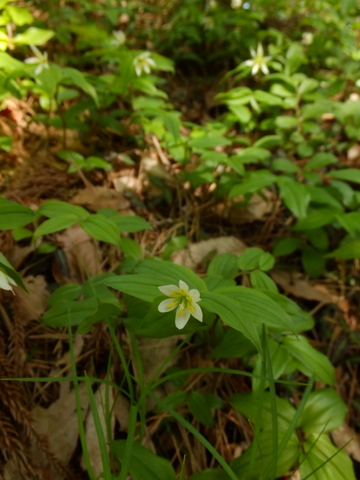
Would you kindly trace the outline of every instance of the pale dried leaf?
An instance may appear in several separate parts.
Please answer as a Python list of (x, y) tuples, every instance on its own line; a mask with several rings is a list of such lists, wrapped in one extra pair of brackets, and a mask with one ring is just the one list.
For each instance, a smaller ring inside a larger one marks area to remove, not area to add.
[[(93, 276), (101, 272), (100, 252), (96, 245), (96, 241), (93, 241), (85, 231), (78, 225), (74, 225), (62, 233), (54, 236), (54, 243), (62, 248), (65, 254), (70, 273), (70, 280), (76, 283), (81, 283), (87, 280), (88, 276)], [(65, 283), (61, 281), (60, 283)]]
[(40, 275), (36, 276), (28, 276), (23, 278), (24, 283), (29, 293), (20, 288), (17, 288), (16, 295), (13, 302), (17, 304), (17, 311), (24, 324), (31, 320), (36, 320), (40, 318), (46, 310), (49, 294), (44, 276)]
[[(331, 432), (331, 436), (334, 443), (338, 448), (344, 447), (343, 451), (353, 458), (355, 461), (360, 462), (360, 434), (355, 431), (355, 430), (345, 423), (337, 429)], [(345, 447), (343, 446), (350, 441)]]
[(116, 396), (113, 409), (113, 414), (115, 418), (119, 424), (120, 431), (127, 431), (129, 422), (129, 416), (130, 404), (128, 400), (125, 396), (120, 393), (119, 392)]
[(113, 183), (115, 190), (115, 191), (119, 192), (123, 194), (130, 191), (137, 193), (141, 192), (141, 184), (142, 184), (140, 179), (133, 176), (123, 176), (119, 177), (113, 178)]
[(97, 211), (103, 208), (110, 208), (116, 210), (122, 210), (129, 207), (129, 202), (119, 191), (113, 190), (103, 186), (90, 186), (78, 192), (72, 199), (70, 203), (83, 206), (93, 211)]
[(359, 144), (355, 144), (351, 147), (350, 147), (347, 153), (347, 160), (350, 162), (354, 162), (360, 159), (360, 146)]
[[(138, 338), (138, 345), (144, 369), (144, 378), (147, 382), (169, 357), (174, 350), (180, 338), (184, 338), (180, 334), (163, 339), (145, 338)], [(161, 374), (168, 368), (176, 362), (178, 356), (174, 355), (171, 359), (160, 371)]]
[[(85, 428), (86, 432), (85, 434), (87, 447), (93, 471), (96, 478), (103, 472), (103, 467), (99, 445), (98, 439), (93, 416), (91, 410), (86, 420)], [(105, 403), (106, 401), (106, 390), (108, 390), (109, 405), (107, 407), (110, 412), (114, 400), (113, 396), (112, 389), (102, 383), (94, 395), (97, 409), (105, 438), (107, 437), (105, 413), (106, 413)], [(111, 418), (111, 435), (113, 435), (115, 420), (114, 415)], [(83, 465), (83, 458), (82, 463)]]
[(291, 476), (290, 480), (301, 480), (300, 471), (301, 470), (296, 470), (294, 474)]
[(241, 255), (247, 248), (246, 244), (234, 236), (230, 236), (226, 237), (224, 236), (201, 241), (197, 243), (192, 243), (185, 248), (174, 253), (171, 258), (174, 263), (185, 266), (194, 270), (209, 253), (213, 252), (218, 255), (224, 253), (232, 253), (236, 255)]
[[(74, 389), (70, 389), (70, 383), (64, 382), (60, 391), (60, 397), (46, 409), (38, 405), (31, 411), (35, 429), (39, 435), (45, 436), (50, 450), (58, 460), (62, 461), (64, 464), (68, 464), (77, 446), (79, 433)], [(85, 385), (83, 383), (79, 385), (80, 400), (84, 417), (88, 408), (89, 402)], [(46, 458), (37, 445), (33, 445), (34, 456), (40, 461), (45, 462)], [(54, 471), (51, 477), (53, 479), (57, 478)]]
[(290, 273), (282, 271), (272, 271), (270, 275), (275, 282), (287, 293), (297, 297), (326, 304), (338, 303), (339, 297), (331, 293), (324, 285), (314, 284), (304, 279), (304, 278), (300, 272), (296, 272)]

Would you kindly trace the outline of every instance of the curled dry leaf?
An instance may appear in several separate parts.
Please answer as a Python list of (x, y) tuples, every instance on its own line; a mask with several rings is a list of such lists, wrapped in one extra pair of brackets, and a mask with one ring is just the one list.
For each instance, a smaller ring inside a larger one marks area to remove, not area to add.
[(337, 303), (339, 302), (339, 297), (331, 293), (324, 285), (314, 284), (304, 279), (304, 278), (300, 272), (289, 273), (282, 271), (272, 271), (271, 274), (272, 279), (286, 292), (297, 297), (326, 304)]
[(23, 278), (24, 283), (29, 293), (26, 292), (20, 288), (17, 288), (16, 295), (14, 298), (14, 303), (16, 303), (19, 316), (24, 324), (31, 320), (38, 320), (43, 314), (47, 307), (47, 301), (49, 297), (49, 293), (47, 289), (47, 284), (43, 275), (36, 276), (28, 276)]
[(233, 236), (224, 237), (224, 236), (201, 241), (190, 244), (185, 248), (176, 252), (172, 256), (172, 261), (177, 264), (182, 265), (195, 270), (204, 258), (213, 251), (218, 255), (224, 253), (232, 253), (236, 255), (241, 255), (246, 250), (247, 246), (244, 242)]
[(53, 273), (55, 278), (58, 283), (65, 283), (69, 280), (76, 283), (81, 283), (87, 280), (88, 276), (93, 276), (101, 272), (101, 265), (100, 252), (95, 243), (85, 231), (78, 225), (74, 225), (62, 233), (54, 236), (54, 242), (57, 246), (61, 247), (65, 254), (70, 276), (66, 280), (67, 274), (59, 270), (53, 269)]
[(72, 204), (83, 206), (92, 211), (97, 211), (103, 208), (110, 208), (118, 211), (123, 210), (129, 207), (129, 201), (118, 191), (101, 186), (89, 186), (79, 191), (71, 200)]
[[(337, 429), (331, 432), (331, 436), (334, 443), (338, 448), (343, 448), (344, 452), (346, 453), (359, 463), (360, 461), (360, 434), (356, 433), (356, 431), (345, 423)], [(344, 446), (348, 441), (349, 443), (344, 447)]]

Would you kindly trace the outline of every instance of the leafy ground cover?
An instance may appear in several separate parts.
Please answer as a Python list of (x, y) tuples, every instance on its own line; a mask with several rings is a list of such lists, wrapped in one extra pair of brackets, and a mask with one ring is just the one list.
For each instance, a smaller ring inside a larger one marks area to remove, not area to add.
[(350, 480), (359, 477), (360, 394), (358, 385), (359, 337), (360, 182), (359, 9), (356, 1), (248, 2), (240, 1), (78, 1), (20, 2), (0, 1), (0, 194), (0, 379), (0, 474), (3, 479), (73, 478), (136, 480), (321, 479)]

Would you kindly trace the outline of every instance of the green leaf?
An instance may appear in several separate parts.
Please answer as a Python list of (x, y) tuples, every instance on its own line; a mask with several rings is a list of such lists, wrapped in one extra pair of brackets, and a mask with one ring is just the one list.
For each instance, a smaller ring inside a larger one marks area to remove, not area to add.
[(119, 246), (121, 250), (125, 256), (135, 258), (133, 259), (139, 260), (143, 258), (143, 253), (141, 248), (139, 244), (134, 240), (130, 238), (126, 237), (120, 237), (119, 242)]
[(5, 135), (7, 136), (0, 136), (0, 149), (1, 149), (9, 153), (11, 151), (13, 144), (13, 138), (9, 136)]
[(89, 216), (80, 222), (81, 226), (86, 233), (97, 240), (109, 243), (120, 247), (120, 238), (118, 229), (116, 225), (113, 221), (106, 218), (99, 214), (94, 214)]
[[(249, 248), (243, 253), (242, 253), (238, 259), (238, 267), (243, 271), (247, 271), (254, 270), (260, 268), (260, 261), (262, 257), (266, 252), (260, 248), (255, 247)], [(274, 265), (271, 265), (271, 269), (272, 267)]]
[(278, 180), (278, 185), (282, 199), (287, 208), (296, 216), (301, 219), (306, 218), (307, 209), (310, 202), (310, 195), (307, 190), (305, 186), (302, 184), (287, 178), (288, 177), (280, 177)]
[(14, 42), (17, 44), (29, 45), (31, 44), (37, 46), (43, 45), (55, 35), (55, 32), (52, 30), (41, 29), (34, 27), (30, 27), (23, 33), (19, 34), (14, 37)]
[(300, 457), (300, 471), (301, 479), (312, 480), (356, 480), (354, 472), (353, 464), (349, 456), (335, 447), (326, 434), (310, 434), (304, 442), (304, 452)]
[[(257, 290), (240, 286), (235, 286), (233, 287), (227, 287), (218, 289), (211, 294), (221, 294), (226, 298), (238, 301), (237, 310), (248, 323), (252, 322), (256, 324), (264, 324), (269, 327), (282, 328), (286, 330), (295, 330), (290, 318), (284, 310), (266, 294)], [(232, 324), (231, 326), (235, 328)]]
[(300, 238), (294, 237), (290, 237), (292, 238), (283, 238), (276, 242), (272, 253), (276, 257), (289, 255), (293, 253), (300, 247), (301, 243), (302, 243)]
[(255, 91), (254, 92), (254, 98), (260, 103), (262, 103), (268, 106), (282, 106), (283, 104), (283, 100), (277, 96), (271, 94), (265, 91), (261, 90), (257, 90)]
[(308, 434), (311, 433), (322, 433), (330, 432), (340, 427), (344, 423), (348, 408), (344, 402), (334, 389), (328, 388), (317, 390), (311, 393), (298, 423), (298, 427)]
[(291, 129), (296, 128), (298, 123), (298, 119), (296, 117), (288, 116), (277, 116), (275, 120), (275, 125), (280, 128), (283, 129)]
[(4, 52), (0, 52), (0, 69), (2, 69), (6, 72), (11, 73), (11, 72), (24, 70), (24, 64), (11, 56), (8, 53)]
[(307, 274), (308, 274), (313, 278), (318, 278), (324, 270), (325, 266), (325, 261), (322, 255), (318, 250), (308, 244), (304, 249), (302, 253), (302, 263), (303, 267)]
[(357, 240), (349, 241), (340, 245), (340, 247), (333, 251), (325, 255), (324, 254), (324, 258), (336, 258), (349, 259), (347, 260), (360, 258), (360, 241), (359, 239)]
[(257, 270), (250, 273), (250, 279), (252, 287), (257, 289), (260, 290), (267, 290), (272, 291), (277, 293), (278, 289), (274, 281), (265, 273), (261, 271)]
[(21, 288), (27, 292), (28, 292), (24, 284), (21, 276), (12, 266), (8, 261), (4, 255), (0, 252), (0, 269), (2, 269), (8, 276), (14, 280), (16, 284), (20, 286)]
[(242, 105), (228, 104), (229, 109), (235, 116), (240, 123), (247, 124), (250, 120), (252, 116), (251, 112), (246, 106)]
[(223, 337), (218, 345), (214, 349), (211, 354), (211, 358), (245, 358), (254, 354), (257, 353), (256, 349), (253, 344), (244, 334), (237, 330), (232, 328), (227, 328)]
[(360, 212), (355, 212), (343, 213), (344, 212), (337, 214), (336, 218), (345, 230), (353, 236), (356, 236), (360, 234)]
[(324, 355), (311, 346), (307, 339), (302, 336), (297, 337), (290, 335), (283, 338), (283, 344), (288, 350), (291, 355), (298, 361), (298, 368), (306, 375), (310, 377), (313, 375), (319, 380), (327, 384), (332, 385), (335, 383), (335, 375), (334, 368), (329, 359)]
[(323, 208), (323, 209), (314, 210), (309, 213), (305, 219), (299, 220), (293, 228), (294, 231), (312, 230), (323, 226), (332, 223), (336, 217), (337, 211), (335, 210), (327, 209)]
[(244, 314), (242, 307), (238, 301), (231, 298), (227, 295), (212, 292), (210, 293), (202, 293), (201, 298), (201, 307), (203, 307), (209, 311), (219, 315), (222, 321), (231, 327), (243, 333), (255, 346), (259, 352), (262, 352), (261, 343), (258, 332), (253, 322), (253, 319)]
[(232, 187), (229, 193), (229, 200), (237, 196), (242, 195), (249, 193), (253, 193), (271, 185), (276, 181), (277, 177), (267, 170), (257, 170), (246, 175), (241, 183)]
[(41, 236), (46, 235), (63, 230), (79, 222), (78, 216), (71, 214), (63, 214), (65, 215), (55, 217), (44, 221), (35, 231), (33, 236), (34, 240)]
[(213, 259), (210, 263), (208, 267), (207, 274), (210, 275), (219, 275), (223, 277), (223, 278), (227, 278), (231, 279), (235, 277), (239, 271), (238, 262), (238, 258), (235, 254), (225, 253), (219, 255)]
[[(128, 469), (134, 480), (176, 480), (176, 476), (170, 462), (166, 459), (154, 454), (135, 441), (132, 446), (130, 461)], [(127, 440), (117, 440), (110, 443), (111, 450), (120, 462), (121, 462), (124, 456)]]
[(64, 77), (68, 77), (69, 79), (64, 78), (62, 83), (75, 85), (89, 95), (94, 101), (97, 107), (99, 107), (99, 103), (97, 94), (96, 90), (86, 79), (85, 75), (80, 71), (74, 68), (65, 67), (67, 68), (62, 68), (62, 72)]
[(34, 220), (34, 212), (29, 208), (21, 205), (15, 202), (9, 201), (0, 196), (0, 230), (6, 230), (13, 229), (27, 225)]
[(292, 43), (288, 50), (286, 54), (286, 58), (285, 69), (286, 73), (291, 74), (292, 74), (297, 71), (301, 64), (304, 63), (304, 55), (302, 46), (298, 43)]
[(345, 169), (334, 171), (329, 172), (329, 176), (336, 179), (345, 180), (354, 183), (360, 183), (360, 169), (349, 168)]
[(253, 147), (261, 148), (265, 149), (280, 145), (283, 141), (282, 137), (279, 135), (267, 135), (257, 140), (253, 145)]
[(7, 13), (9, 14), (12, 21), (16, 26), (22, 26), (26, 24), (30, 24), (33, 22), (34, 18), (33, 16), (28, 9), (20, 7), (18, 7), (14, 5), (8, 5), (6, 9)]
[(96, 298), (92, 298), (79, 301), (71, 301), (64, 303), (57, 303), (54, 305), (43, 315), (41, 323), (54, 327), (62, 327), (78, 325), (88, 317), (94, 314), (98, 307), (98, 302)]
[(224, 146), (231, 145), (231, 141), (223, 137), (217, 136), (213, 136), (209, 137), (202, 137), (188, 140), (188, 144), (189, 146), (195, 148), (214, 148), (220, 146)]
[(102, 284), (138, 298), (147, 302), (151, 302), (160, 295), (159, 286), (163, 286), (168, 284), (168, 278), (164, 278), (160, 274), (155, 277), (150, 274), (137, 274), (131, 275), (124, 275), (108, 278), (103, 281)]
[(214, 425), (213, 417), (211, 411), (211, 409), (205, 396), (205, 395), (201, 394), (197, 392), (191, 392), (188, 396), (188, 406), (190, 411), (198, 421), (207, 426), (212, 428)]
[(79, 206), (72, 205), (66, 202), (55, 200), (48, 200), (43, 203), (38, 209), (37, 213), (46, 217), (53, 218), (60, 216), (67, 215), (74, 215), (78, 217), (78, 221), (82, 220), (88, 217), (89, 213), (83, 208)]
[(144, 219), (136, 215), (119, 215), (115, 210), (111, 209), (99, 209), (98, 214), (110, 219), (117, 225), (119, 232), (125, 232), (132, 233), (144, 230), (152, 230), (151, 225)]
[(308, 170), (322, 168), (328, 165), (334, 164), (338, 161), (334, 154), (325, 152), (319, 152), (314, 155), (305, 166), (304, 170)]

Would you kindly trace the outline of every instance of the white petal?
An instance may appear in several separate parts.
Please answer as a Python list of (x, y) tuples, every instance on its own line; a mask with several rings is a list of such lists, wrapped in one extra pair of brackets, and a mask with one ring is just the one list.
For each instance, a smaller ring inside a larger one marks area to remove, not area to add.
[(168, 296), (172, 296), (170, 295), (172, 294), (179, 291), (179, 287), (178, 287), (174, 285), (165, 285), (167, 286), (162, 286), (158, 287), (160, 291), (160, 292)]
[(159, 304), (158, 309), (161, 313), (166, 313), (173, 310), (177, 307), (178, 307), (178, 303), (172, 299), (166, 299)]
[(147, 64), (152, 67), (156, 67), (155, 61), (153, 59), (149, 58), (148, 57)]
[(258, 46), (257, 50), (257, 54), (259, 57), (263, 57), (264, 51), (263, 52), (263, 47), (261, 43), (259, 43)]
[(145, 72), (145, 73), (149, 74), (151, 73), (149, 65), (146, 63), (143, 64), (143, 69)]
[(261, 68), (262, 72), (266, 75), (269, 74), (269, 70), (266, 64), (264, 64), (266, 63), (262, 64)]
[(34, 45), (31, 44), (29, 45), (31, 49), (35, 55), (37, 57), (41, 57), (42, 55), (39, 49)]
[(179, 308), (176, 313), (176, 317), (175, 322), (177, 328), (180, 329), (184, 328), (188, 321), (190, 317), (190, 313), (189, 310), (185, 309), (182, 315), (178, 316), (178, 314)]
[(5, 290), (11, 290), (14, 294), (11, 284), (15, 286), (16, 286), (16, 284), (13, 279), (2, 272), (0, 272), (0, 288), (4, 289)]
[(203, 313), (199, 305), (195, 303), (195, 304), (191, 305), (194, 307), (194, 313), (193, 311), (192, 316), (196, 319), (201, 322), (203, 321)]
[(41, 61), (38, 58), (34, 57), (29, 57), (24, 60), (25, 63), (30, 64), (37, 64)]
[(180, 289), (184, 289), (187, 292), (189, 292), (189, 288), (187, 284), (181, 280), (180, 279), (179, 284)]
[(200, 297), (200, 293), (197, 289), (193, 289), (188, 292), (189, 294), (192, 298), (193, 302), (197, 302), (201, 300)]
[(252, 67), (254, 64), (254, 60), (250, 59), (245, 61), (244, 60), (243, 65)]
[(250, 48), (250, 52), (252, 57), (255, 57), (256, 55), (256, 51), (254, 49)]
[(255, 75), (259, 70), (259, 65), (257, 64), (256, 63), (253, 67), (252, 71), (252, 75)]

